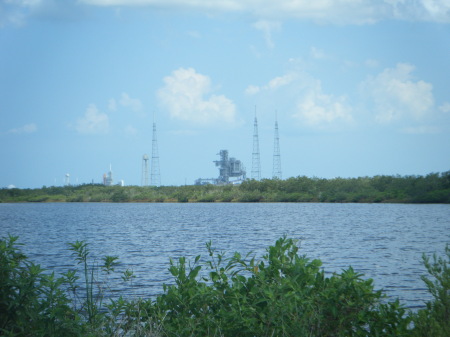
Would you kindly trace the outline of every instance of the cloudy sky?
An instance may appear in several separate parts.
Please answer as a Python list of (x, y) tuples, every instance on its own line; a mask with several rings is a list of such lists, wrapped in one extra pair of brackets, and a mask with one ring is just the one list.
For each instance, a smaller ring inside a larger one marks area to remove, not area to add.
[(278, 118), (283, 178), (302, 175), (327, 178), (384, 175), (422, 175), (450, 170), (450, 0), (148, 0), (1, 0), (0, 5), (0, 187), (14, 185), (21, 188), (62, 185), (68, 172), (72, 183), (99, 183), (111, 164), (115, 180), (136, 185), (141, 183), (142, 155), (152, 153), (152, 122), (156, 120), (161, 180), (163, 185), (192, 184), (196, 178), (218, 177), (218, 172), (213, 162), (221, 149), (229, 150), (230, 155), (242, 161), (250, 175), (252, 163), (253, 120), (256, 112), (259, 125), (262, 178), (272, 177), (275, 117)]

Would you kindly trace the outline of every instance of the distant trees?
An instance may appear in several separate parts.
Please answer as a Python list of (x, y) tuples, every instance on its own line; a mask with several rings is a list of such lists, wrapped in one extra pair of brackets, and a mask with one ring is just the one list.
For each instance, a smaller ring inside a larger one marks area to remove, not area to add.
[(239, 185), (225, 185), (221, 186), (209, 185), (165, 186), (158, 187), (120, 186), (108, 186), (92, 184), (58, 187), (43, 187), (39, 189), (0, 189), (0, 202), (337, 202), (376, 203), (380, 202), (401, 203), (450, 203), (450, 171), (442, 173), (431, 173), (425, 176), (387, 176), (383, 175), (371, 177), (322, 179), (322, 178), (301, 176), (288, 178), (284, 180), (276, 179), (248, 180)]

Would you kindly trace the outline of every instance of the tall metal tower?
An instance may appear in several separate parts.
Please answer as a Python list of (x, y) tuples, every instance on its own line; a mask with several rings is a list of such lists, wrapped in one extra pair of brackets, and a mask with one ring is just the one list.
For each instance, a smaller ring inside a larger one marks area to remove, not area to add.
[(279, 141), (278, 125), (277, 118), (277, 114), (276, 116), (275, 123), (274, 144), (273, 165), (273, 175), (272, 173), (273, 178), (282, 179), (281, 162), (280, 150)]
[(251, 177), (252, 179), (259, 180), (261, 179), (261, 173), (260, 158), (259, 143), (258, 130), (258, 126), (256, 114), (256, 106), (255, 109), (254, 127), (253, 142), (252, 163)]
[(149, 156), (146, 154), (144, 154), (142, 160), (142, 174), (141, 185), (144, 186), (148, 186), (148, 166)]
[(152, 151), (151, 168), (150, 185), (155, 186), (160, 186), (161, 184), (160, 172), (159, 163), (159, 158), (157, 141), (156, 130), (156, 124), (157, 123), (153, 122), (153, 128), (152, 147)]

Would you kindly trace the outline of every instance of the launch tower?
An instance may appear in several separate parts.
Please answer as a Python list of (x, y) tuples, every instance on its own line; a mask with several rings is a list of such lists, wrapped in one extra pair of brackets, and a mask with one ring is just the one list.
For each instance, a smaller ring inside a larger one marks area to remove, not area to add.
[[(210, 178), (208, 179), (200, 178), (195, 181), (195, 184), (198, 185), (213, 184), (218, 185), (233, 184), (240, 183), (246, 179), (246, 171), (244, 166), (242, 162), (233, 157), (229, 158), (228, 150), (221, 150), (219, 154), (221, 159), (214, 161), (215, 165), (219, 168), (219, 178)], [(230, 178), (238, 178), (231, 181)]]

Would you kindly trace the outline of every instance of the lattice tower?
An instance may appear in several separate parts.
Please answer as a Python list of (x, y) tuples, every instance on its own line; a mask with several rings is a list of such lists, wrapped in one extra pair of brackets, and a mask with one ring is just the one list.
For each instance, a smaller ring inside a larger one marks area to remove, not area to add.
[(280, 148), (279, 143), (279, 139), (278, 124), (277, 119), (276, 117), (275, 123), (274, 144), (273, 165), (273, 178), (283, 179), (282, 178), (281, 163)]
[(260, 180), (261, 176), (260, 155), (259, 147), (258, 126), (256, 114), (256, 106), (255, 109), (254, 127), (253, 140), (253, 146), (252, 159), (252, 163), (251, 178), (256, 180)]
[(146, 154), (144, 154), (142, 160), (142, 172), (141, 185), (144, 186), (148, 186), (148, 166), (149, 156)]
[(153, 128), (152, 147), (152, 151), (151, 168), (150, 185), (155, 186), (160, 186), (161, 184), (160, 172), (159, 163), (159, 158), (157, 141), (156, 130), (156, 123), (153, 123)]

